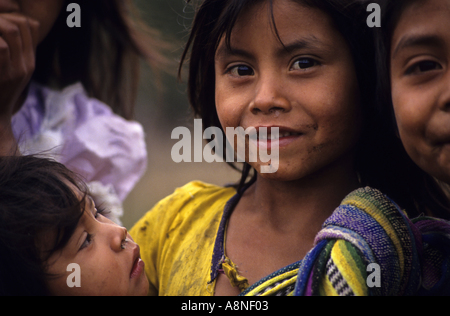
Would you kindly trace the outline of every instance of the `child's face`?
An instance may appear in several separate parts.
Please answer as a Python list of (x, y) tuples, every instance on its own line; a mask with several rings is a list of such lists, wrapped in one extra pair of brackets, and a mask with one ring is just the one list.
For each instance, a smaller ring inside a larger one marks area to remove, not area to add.
[(65, 0), (0, 0), (0, 13), (9, 13), (14, 12), (20, 14), (38, 21), (40, 25), (38, 42), (40, 43), (46, 36), (52, 27), (60, 13)]
[(406, 150), (415, 163), (429, 174), (450, 184), (450, 17), (450, 2), (446, 0), (428, 0), (426, 1), (416, 1), (407, 7), (400, 18), (392, 36), (390, 62), (392, 99), (400, 137)]
[[(348, 47), (344, 39), (334, 26), (330, 17), (319, 9), (307, 7), (288, 0), (273, 2), (273, 12), (277, 30), (284, 47), (276, 36), (269, 14), (267, 2), (255, 5), (240, 15), (231, 34), (231, 51), (227, 47), (223, 37), (215, 54), (215, 97), (217, 113), (223, 128), (242, 126), (245, 130), (249, 127), (279, 127), (279, 167), (276, 173), (262, 175), (286, 181), (298, 179), (313, 173), (338, 160), (343, 161), (342, 157), (351, 157), (360, 132), (360, 116), (358, 86), (353, 61)], [(249, 163), (260, 172), (261, 162)]]
[[(56, 295), (91, 295), (95, 296), (102, 295), (147, 295), (149, 285), (144, 270), (144, 264), (140, 258), (139, 246), (135, 244), (125, 228), (119, 226), (98, 213), (91, 198), (86, 197), (86, 208), (74, 233), (68, 243), (61, 252), (53, 254), (48, 262), (50, 266), (47, 271), (61, 276), (48, 281), (50, 292)], [(79, 273), (80, 287), (73, 287), (68, 285), (68, 279), (71, 286), (76, 280), (76, 272), (72, 268), (67, 271), (70, 263), (75, 263), (79, 265)]]

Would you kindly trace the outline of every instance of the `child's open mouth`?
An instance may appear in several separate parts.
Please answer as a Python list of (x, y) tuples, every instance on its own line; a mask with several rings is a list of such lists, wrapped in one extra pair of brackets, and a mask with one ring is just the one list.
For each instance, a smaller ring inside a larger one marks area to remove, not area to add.
[(136, 247), (135, 252), (134, 250), (135, 257), (134, 255), (135, 259), (131, 270), (130, 277), (130, 279), (132, 279), (140, 275), (144, 270), (145, 265), (141, 258), (140, 257), (140, 252), (139, 247)]

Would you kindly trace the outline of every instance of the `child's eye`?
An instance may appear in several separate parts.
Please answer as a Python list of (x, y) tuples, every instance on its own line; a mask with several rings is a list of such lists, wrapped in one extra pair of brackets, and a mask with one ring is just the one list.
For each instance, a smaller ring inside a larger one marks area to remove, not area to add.
[(92, 241), (92, 235), (88, 233), (87, 233), (86, 237), (83, 243), (80, 247), (79, 250), (81, 250), (85, 248), (90, 245), (90, 244)]
[(430, 70), (442, 69), (442, 66), (438, 63), (434, 61), (433, 61), (425, 60), (427, 61), (422, 61), (415, 64), (408, 68), (406, 72), (407, 75), (414, 74), (419, 74), (425, 72), (432, 71)]
[(109, 211), (104, 208), (98, 207), (96, 208), (96, 212), (94, 216), (97, 219), (99, 215), (105, 216), (110, 213)]
[(293, 64), (292, 63), (291, 70), (301, 70), (305, 69), (318, 65), (319, 63), (315, 60), (311, 58), (299, 58), (301, 59), (297, 59)]
[(254, 72), (252, 68), (248, 66), (244, 65), (236, 65), (238, 66), (233, 66), (228, 69), (227, 72), (234, 76), (250, 76), (254, 75)]

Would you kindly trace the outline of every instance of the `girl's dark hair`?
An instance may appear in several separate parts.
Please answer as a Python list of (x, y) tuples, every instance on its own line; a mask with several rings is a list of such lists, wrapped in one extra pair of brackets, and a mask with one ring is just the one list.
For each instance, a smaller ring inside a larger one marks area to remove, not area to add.
[(77, 1), (81, 9), (81, 27), (68, 28), (66, 21), (68, 14), (65, 10), (66, 5), (71, 1), (67, 0), (63, 9), (49, 34), (38, 47), (36, 57), (36, 67), (33, 79), (45, 85), (51, 85), (61, 88), (78, 81), (82, 83), (90, 96), (99, 99), (107, 104), (117, 113), (127, 119), (131, 119), (133, 115), (135, 99), (138, 85), (139, 69), (139, 58), (144, 58), (155, 69), (164, 69), (169, 63), (162, 53), (169, 46), (160, 40), (157, 33), (142, 22), (132, 0), (81, 0)]
[[(363, 115), (363, 129), (361, 138), (357, 146), (356, 167), (363, 185), (369, 185), (379, 189), (392, 198), (408, 211), (409, 216), (416, 216), (429, 210), (426, 206), (429, 199), (417, 194), (423, 189), (424, 184), (421, 171), (410, 167), (411, 160), (405, 155), (401, 144), (396, 139), (393, 122), (387, 118), (376, 102), (376, 82), (377, 84), (373, 32), (366, 24), (367, 13), (366, 8), (370, 1), (358, 0), (290, 0), (303, 5), (320, 9), (329, 15), (349, 46), (355, 66), (360, 92)], [(220, 39), (225, 35), (229, 46), (230, 35), (236, 21), (241, 13), (252, 5), (266, 1), (272, 6), (274, 0), (205, 0), (198, 6), (188, 41), (182, 56), (179, 68), (179, 78), (184, 64), (189, 55), (188, 98), (196, 116), (203, 118), (203, 129), (213, 126), (221, 127), (215, 107), (215, 83), (214, 58)], [(251, 169), (248, 165), (244, 164), (238, 189), (243, 187)], [(410, 182), (411, 177), (418, 177), (422, 181)], [(443, 217), (449, 217), (450, 213), (438, 212)], [(234, 169), (239, 169), (235, 164), (230, 163)], [(250, 180), (255, 181), (256, 172)], [(222, 153), (226, 154), (225, 146)]]
[[(380, 131), (384, 140), (383, 153), (389, 159), (385, 159), (386, 165), (379, 171), (393, 180), (390, 184), (390, 191), (396, 191), (395, 186), (402, 188), (403, 195), (411, 200), (418, 212), (407, 212), (411, 215), (418, 215), (422, 212), (426, 214), (450, 220), (450, 202), (445, 184), (439, 182), (416, 165), (407, 154), (399, 137), (392, 102), (390, 72), (390, 60), (391, 42), (394, 30), (403, 11), (410, 5), (421, 0), (378, 0), (381, 10), (381, 27), (375, 29), (375, 40), (376, 62), (378, 78), (376, 91), (378, 111), (383, 119), (380, 122), (382, 127)], [(413, 205), (406, 210), (414, 210)], [(399, 179), (393, 179), (394, 174)]]
[[(9, 295), (50, 295), (45, 280), (53, 276), (46, 273), (46, 263), (52, 254), (61, 249), (66, 245), (73, 233), (84, 210), (84, 201), (87, 190), (81, 181), (77, 180), (76, 176), (63, 165), (51, 160), (29, 156), (0, 157), (0, 296)], [(69, 183), (80, 190), (83, 195), (81, 198), (75, 194)]]

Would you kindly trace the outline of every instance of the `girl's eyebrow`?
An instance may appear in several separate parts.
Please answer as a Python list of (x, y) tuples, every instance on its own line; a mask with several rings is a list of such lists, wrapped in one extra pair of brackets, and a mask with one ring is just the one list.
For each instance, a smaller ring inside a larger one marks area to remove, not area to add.
[(279, 55), (283, 55), (286, 53), (291, 53), (292, 51), (306, 49), (328, 49), (329, 45), (321, 41), (316, 37), (313, 35), (304, 38), (298, 39), (288, 44), (286, 44), (282, 43), (283, 48), (280, 48)]
[(395, 59), (396, 54), (400, 51), (408, 48), (426, 46), (430, 47), (441, 48), (445, 46), (445, 42), (441, 37), (437, 35), (421, 34), (413, 34), (409, 35), (407, 34), (401, 38), (396, 47), (392, 55), (392, 59)]
[[(285, 44), (280, 40), (281, 47), (279, 49), (276, 54), (278, 56), (283, 56), (297, 50), (308, 49), (314, 49), (329, 50), (329, 45), (321, 41), (312, 35), (304, 38), (298, 39), (287, 44)], [(220, 46), (217, 50), (216, 54), (216, 58), (220, 60), (229, 56), (241, 56), (247, 58), (253, 58), (252, 54), (244, 49), (239, 49), (225, 44)]]
[(243, 49), (238, 49), (234, 47), (229, 46), (225, 44), (222, 44), (217, 50), (216, 55), (216, 59), (220, 60), (225, 58), (229, 56), (241, 56), (245, 58), (249, 58), (249, 59), (253, 58), (252, 54), (251, 54), (247, 51)]

